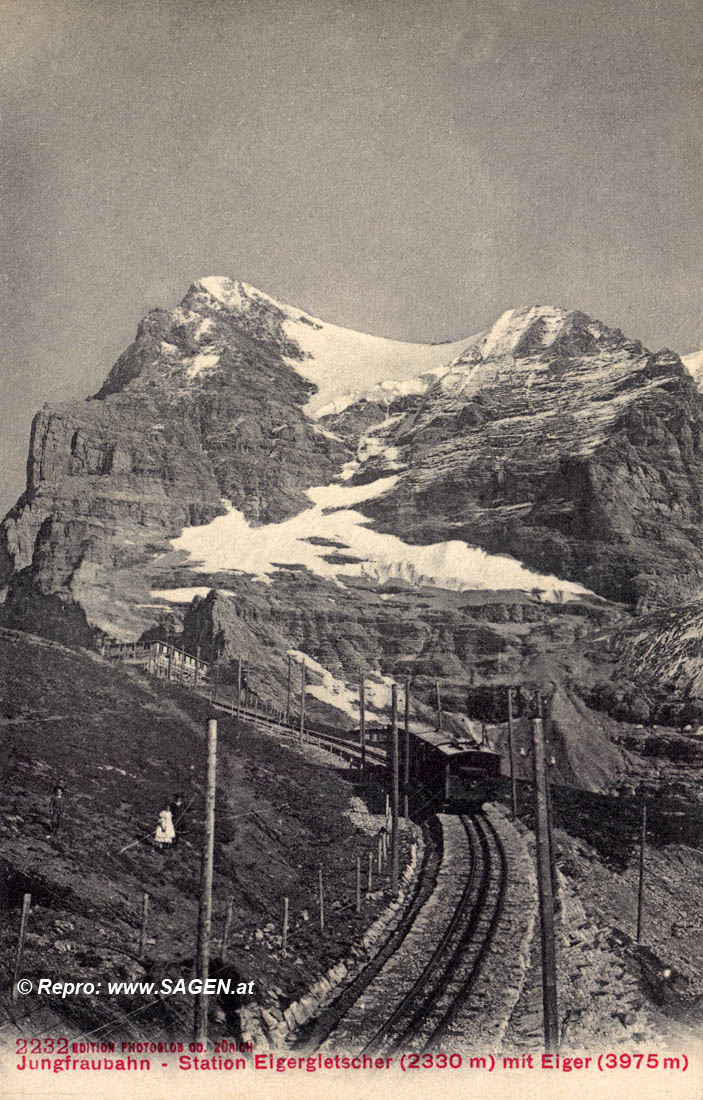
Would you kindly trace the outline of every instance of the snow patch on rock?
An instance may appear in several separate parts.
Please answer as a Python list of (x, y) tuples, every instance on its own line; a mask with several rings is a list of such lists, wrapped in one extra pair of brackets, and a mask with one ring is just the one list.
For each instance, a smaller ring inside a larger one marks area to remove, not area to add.
[[(406, 396), (422, 396), (450, 369), (450, 359), (436, 368), (405, 379), (387, 379), (365, 390), (355, 390), (340, 394), (329, 403), (316, 410), (316, 416), (321, 417), (340, 413), (350, 406), (364, 401), (389, 405), (398, 398)], [(459, 342), (464, 352), (480, 338), (476, 335)], [(454, 350), (458, 344), (442, 345), (447, 352)]]
[(549, 346), (555, 339), (562, 327), (567, 314), (565, 310), (552, 307), (535, 306), (531, 307), (507, 310), (477, 344), (477, 348), (483, 358), (512, 355), (528, 329), (538, 321), (542, 324), (542, 334), (539, 342), (542, 348)]
[(682, 361), (685, 367), (694, 379), (699, 389), (703, 386), (703, 349), (682, 357)]
[[(309, 674), (318, 677), (318, 681), (307, 684), (306, 693), (326, 704), (342, 711), (357, 722), (360, 720), (360, 703), (358, 685), (355, 689), (336, 677), (313, 658), (299, 650), (291, 649), (287, 654), (299, 667), (304, 659)], [(365, 708), (367, 713), (376, 714), (376, 708), (382, 709), (390, 705), (391, 690), (389, 686), (392, 682), (390, 677), (377, 677), (382, 683), (375, 683), (376, 679), (367, 678), (365, 682)]]
[[(205, 598), (211, 590), (211, 587), (199, 586), (188, 587), (169, 589), (155, 589), (150, 592), (151, 598), (159, 598), (173, 603), (184, 604), (190, 604), (195, 597)], [(223, 595), (233, 595), (231, 591), (217, 589)], [(155, 606), (153, 605), (141, 605), (144, 606)]]
[(187, 371), (188, 377), (192, 379), (205, 370), (213, 369), (219, 362), (219, 354), (207, 353), (199, 353), (188, 362)]

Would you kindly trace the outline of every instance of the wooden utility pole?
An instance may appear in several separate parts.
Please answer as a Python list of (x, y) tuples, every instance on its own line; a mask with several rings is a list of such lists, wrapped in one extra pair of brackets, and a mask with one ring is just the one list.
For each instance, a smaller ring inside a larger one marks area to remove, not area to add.
[(410, 677), (406, 677), (405, 683), (404, 704), (404, 730), (403, 753), (403, 817), (407, 819), (409, 815), (410, 759), (410, 739), (409, 722), (410, 700)]
[(283, 924), (282, 927), (282, 953), (285, 954), (287, 947), (289, 912), (289, 898), (284, 896)]
[[(550, 774), (549, 769), (557, 763), (553, 754), (547, 761), (545, 749), (545, 782), (547, 809), (548, 839), (549, 845), (551, 881), (555, 908), (557, 908), (559, 896), (556, 860), (556, 849), (553, 838), (553, 816)], [(544, 718), (545, 712), (544, 702), (541, 693), (537, 692), (538, 717)], [(549, 714), (551, 718), (551, 699), (549, 705)], [(544, 743), (549, 746), (549, 741)]]
[(355, 910), (358, 915), (361, 911), (361, 856), (357, 852), (356, 859), (356, 870), (355, 893)]
[(508, 728), (509, 762), (511, 786), (511, 795), (512, 817), (514, 823), (517, 819), (517, 786), (515, 770), (513, 725), (513, 689), (508, 687), (507, 698)]
[(398, 693), (397, 684), (393, 683), (391, 690), (391, 828), (391, 889), (395, 892), (398, 886), (399, 870), (399, 766), (398, 739)]
[(543, 702), (541, 692), (538, 690), (536, 693), (536, 709), (537, 717), (541, 719), (543, 718)]
[(149, 894), (145, 891), (143, 894), (142, 915), (141, 922), (139, 948), (139, 959), (143, 959), (146, 943), (147, 926), (149, 907)]
[(320, 931), (323, 932), (325, 923), (324, 920), (324, 904), (323, 881), (323, 871), (322, 864), (319, 865), (318, 880), (319, 906), (319, 919)]
[(197, 689), (199, 676), (200, 654), (200, 646), (196, 645), (195, 662), (194, 683), (194, 687), (196, 691)]
[(209, 973), (209, 959), (212, 913), (212, 892), (214, 849), (215, 804), (217, 751), (217, 721), (211, 718), (208, 723), (208, 757), (205, 811), (205, 831), (201, 871), (200, 896), (196, 963), (196, 975), (201, 981), (201, 991), (197, 996), (194, 1021), (194, 1038), (196, 1042), (207, 1043), (207, 1023), (208, 995), (204, 992)]
[(647, 805), (643, 802), (641, 822), (639, 862), (639, 875), (636, 940), (639, 945), (641, 943), (644, 889), (645, 855), (645, 851), (647, 820)]
[(241, 715), (241, 700), (242, 678), (242, 661), (241, 656), (238, 656), (237, 661), (237, 673), (236, 696), (236, 715), (238, 721)]
[(172, 676), (173, 652), (173, 646), (168, 643), (167, 664), (167, 678), (170, 683)]
[(23, 953), (26, 934), (26, 930), (31, 901), (31, 893), (24, 893), (23, 900), (18, 938), (12, 984), (11, 997), (12, 1001), (16, 1001), (18, 997), (17, 983), (20, 977)]
[(369, 850), (368, 857), (367, 889), (367, 893), (370, 893), (372, 891), (373, 883), (373, 854)]
[(547, 808), (548, 841), (549, 845), (550, 863), (550, 870), (553, 896), (555, 908), (557, 908), (559, 903), (559, 895), (558, 880), (556, 862), (556, 850), (553, 838), (553, 815), (552, 804), (551, 787), (548, 766), (545, 771), (545, 784)]
[(300, 717), (300, 724), (299, 733), (301, 742), (304, 738), (305, 724), (305, 708), (306, 686), (306, 665), (304, 657), (301, 663), (301, 694)]
[(441, 702), (440, 683), (438, 678), (435, 682), (436, 692), (437, 724), (437, 729), (442, 732), (443, 726), (442, 706)]
[(287, 681), (286, 702), (285, 721), (287, 725), (291, 725), (291, 698), (292, 676), (292, 659), (289, 653), (287, 659)]
[(541, 922), (542, 973), (543, 989), (543, 1019), (545, 1052), (557, 1053), (559, 1038), (557, 996), (556, 957), (554, 918), (554, 906), (549, 841), (543, 730), (543, 720), (537, 717), (533, 722), (533, 752), (535, 803), (535, 824), (537, 868)]
[(233, 900), (231, 897), (228, 902), (222, 936), (220, 958), (223, 963), (226, 959), (226, 955), (228, 947), (229, 934), (230, 930), (233, 912)]
[(365, 772), (366, 758), (366, 737), (365, 714), (365, 681), (364, 668), (360, 669), (359, 689), (360, 709), (360, 753), (361, 761), (360, 765), (363, 774)]

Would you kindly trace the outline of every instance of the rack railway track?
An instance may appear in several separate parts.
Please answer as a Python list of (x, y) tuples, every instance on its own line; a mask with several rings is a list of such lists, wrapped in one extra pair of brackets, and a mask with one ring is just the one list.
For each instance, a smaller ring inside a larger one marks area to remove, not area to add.
[[(343, 738), (312, 728), (305, 728), (302, 738), (298, 729), (281, 721), (274, 716), (241, 706), (238, 713), (236, 705), (223, 700), (210, 701), (214, 709), (221, 710), (250, 723), (260, 729), (273, 730), (305, 744), (315, 744), (347, 760), (357, 760), (361, 758), (361, 750), (360, 746)], [(386, 766), (387, 758), (384, 750), (366, 745), (365, 750), (366, 759), (370, 763)]]
[[(463, 1014), (471, 1011), (471, 991), (481, 972), (502, 913), (507, 880), (507, 864), (501, 841), (489, 820), (481, 812), (470, 817), (440, 816), (443, 852), (438, 867), (423, 867), (425, 886), (421, 885), (404, 921), (380, 953), (326, 1012), (298, 1045), (311, 1049), (340, 1050), (389, 1055), (398, 1050), (423, 1052), (442, 1048), (446, 1040), (456, 1046)], [(433, 881), (428, 890), (428, 875)]]

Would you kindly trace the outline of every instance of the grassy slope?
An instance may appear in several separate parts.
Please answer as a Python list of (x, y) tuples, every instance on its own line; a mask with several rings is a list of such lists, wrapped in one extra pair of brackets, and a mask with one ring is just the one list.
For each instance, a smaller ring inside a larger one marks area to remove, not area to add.
[[(5, 764), (0, 781), (0, 869), (4, 883), (0, 907), (8, 910), (0, 938), (0, 964), (4, 982), (10, 979), (22, 891), (31, 889), (33, 900), (23, 973), (28, 977), (48, 976), (68, 981), (189, 975), (194, 953), (201, 842), (207, 703), (178, 690), (151, 682), (89, 654), (21, 633), (2, 631), (0, 635), (0, 726)], [(355, 931), (374, 914), (373, 902), (358, 919), (351, 910), (334, 911), (331, 903), (348, 904), (353, 890), (355, 852), (368, 852), (371, 843), (341, 813), (354, 789), (335, 768), (317, 763), (277, 740), (220, 717), (213, 931), (219, 936), (228, 898), (234, 899), (230, 960), (244, 980), (255, 979), (257, 991), (277, 985), (285, 997), (296, 995), (319, 970), (343, 954)], [(58, 1006), (67, 1024), (84, 1030), (145, 1005), (143, 999), (98, 998), (65, 1000)], [(160, 807), (179, 789), (190, 807), (178, 848), (162, 854), (150, 844)], [(134, 1031), (147, 1034), (183, 1031), (190, 1004), (175, 996), (133, 1018)], [(68, 807), (60, 837), (47, 837), (48, 807), (53, 786), (60, 781), (67, 787)], [(315, 920), (318, 864), (323, 864), (329, 905), (325, 938), (320, 937)], [(291, 952), (282, 960), (275, 945), (284, 896), (291, 898)], [(136, 958), (143, 891), (150, 893), (149, 945), (144, 966)], [(38, 998), (25, 998), (17, 1011), (38, 1007)]]

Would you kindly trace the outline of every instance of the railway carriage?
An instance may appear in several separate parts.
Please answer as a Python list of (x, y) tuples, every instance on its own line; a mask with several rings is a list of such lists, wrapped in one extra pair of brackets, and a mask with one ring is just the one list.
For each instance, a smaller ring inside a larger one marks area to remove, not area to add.
[(410, 748), (409, 772), (413, 783), (425, 792), (426, 797), (435, 797), (444, 801), (464, 797), (468, 785), (475, 781), (495, 778), (501, 774), (501, 757), (499, 753), (479, 745), (472, 739), (454, 737), (445, 731), (411, 732), (409, 740)]

